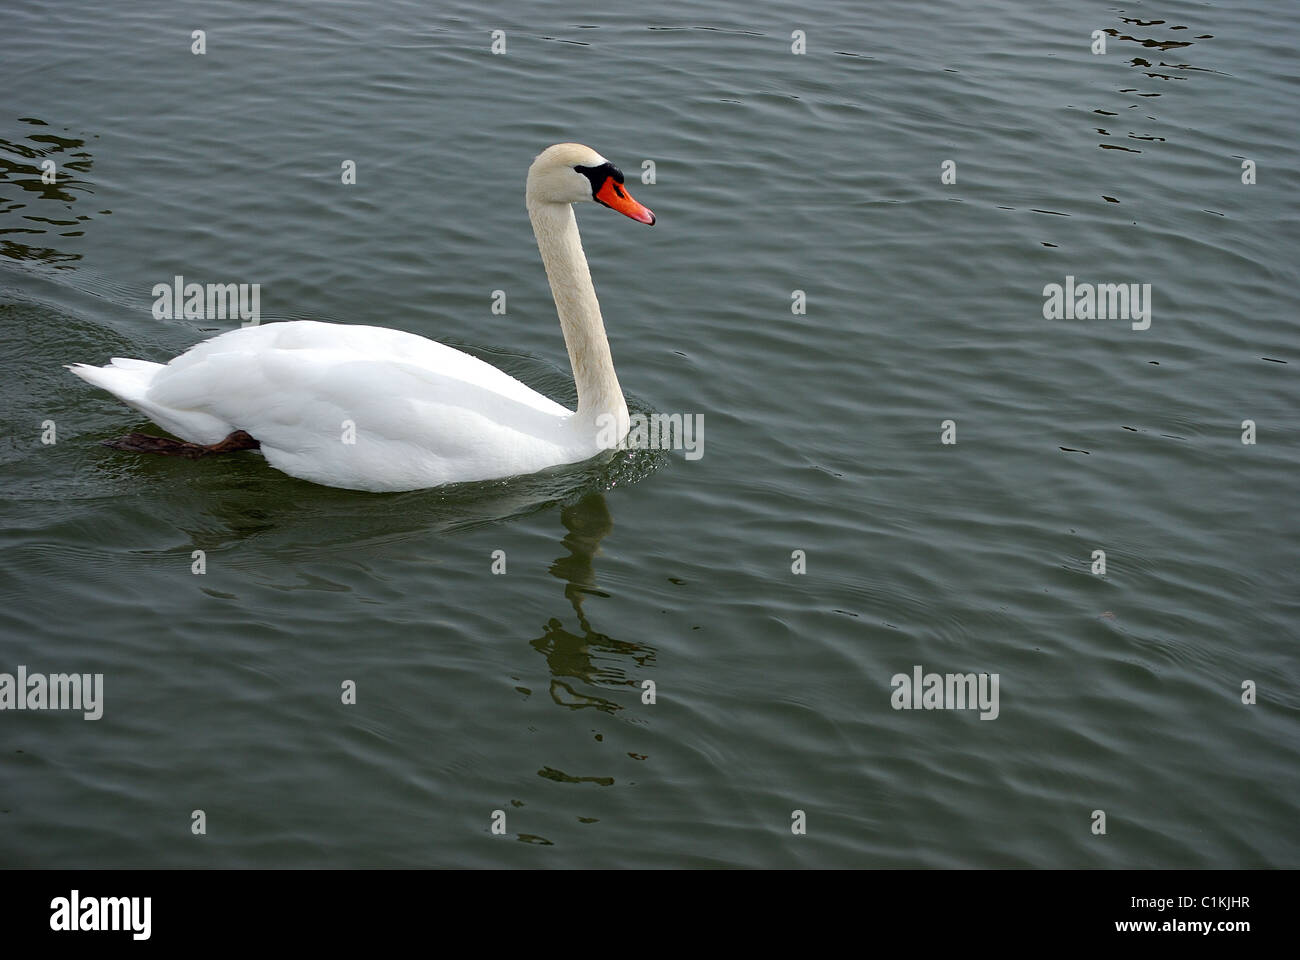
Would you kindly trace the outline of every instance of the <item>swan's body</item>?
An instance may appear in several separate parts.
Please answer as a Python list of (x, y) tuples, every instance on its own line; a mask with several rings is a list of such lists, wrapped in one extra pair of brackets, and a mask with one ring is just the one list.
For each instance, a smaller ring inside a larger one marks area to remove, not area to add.
[(622, 175), (595, 152), (578, 144), (558, 144), (541, 153), (530, 168), (526, 195), (528, 211), (551, 286), (577, 386), (578, 409), (570, 411), (481, 360), (437, 342), (393, 329), (306, 321), (276, 323), (233, 330), (201, 343), (167, 364), (116, 358), (104, 368), (80, 364), (70, 368), (78, 376), (107, 390), (192, 446), (210, 447), (241, 431), (256, 441), (269, 464), (290, 475), (326, 485), (364, 490), (395, 491), (518, 475), (588, 459), (624, 438), (629, 421), (571, 204), (592, 198), (643, 222), (654, 223), (653, 215), (622, 190)]
[(453, 348), (410, 333), (378, 327), (299, 321), (241, 328), (207, 340), (165, 365), (117, 358), (110, 367), (74, 367), (76, 374), (117, 396), (172, 434), (199, 445), (215, 444), (239, 429), (257, 439), (269, 464), (290, 475), (326, 485), (365, 490), (404, 490), (535, 472), (550, 466), (584, 460), (598, 452), (593, 431), (590, 445), (572, 425), (574, 414), (489, 364)]

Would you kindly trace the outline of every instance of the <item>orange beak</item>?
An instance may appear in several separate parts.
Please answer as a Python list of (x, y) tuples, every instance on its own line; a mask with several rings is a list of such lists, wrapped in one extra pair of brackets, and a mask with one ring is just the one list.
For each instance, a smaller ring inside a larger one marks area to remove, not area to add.
[(646, 207), (631, 197), (624, 185), (619, 183), (612, 177), (607, 177), (603, 184), (593, 197), (596, 201), (639, 222), (652, 226), (656, 221), (655, 215)]

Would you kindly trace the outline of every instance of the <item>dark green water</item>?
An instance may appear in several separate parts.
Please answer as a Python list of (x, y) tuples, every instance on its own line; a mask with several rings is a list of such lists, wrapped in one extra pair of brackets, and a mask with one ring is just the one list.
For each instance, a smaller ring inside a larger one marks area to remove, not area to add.
[[(1300, 867), (1300, 672), (1297, 661), (1297, 219), (1296, 50), (1300, 8), (1278, 3), (902, 3), (518, 5), (341, 2), (102, 4), (33, 0), (0, 10), (0, 409), (0, 671), (104, 673), (104, 715), (0, 711), (0, 866), (841, 866)], [(261, 284), (262, 321), (309, 318), (394, 326), (468, 348), (565, 403), (573, 390), (552, 303), (523, 207), (523, 176), (534, 153), (559, 140), (585, 141), (620, 166), (660, 222), (652, 231), (591, 206), (578, 214), (622, 381), (634, 409), (704, 414), (704, 457), (644, 452), (510, 482), (398, 495), (347, 494), (283, 477), (252, 455), (196, 463), (123, 454), (97, 445), (144, 422), (61, 367), (120, 355), (162, 361), (231, 324), (152, 318), (152, 285), (172, 279)], [(892, 676), (924, 670), (999, 674), (1000, 714), (891, 709)], [(1066, 280), (1151, 284), (1151, 328), (1120, 319), (1045, 320), (1043, 288)], [(1105, 56), (1088, 50), (1095, 29), (1109, 31)], [(207, 30), (207, 54), (190, 53), (192, 30)], [(58, 183), (40, 183), (41, 160), (57, 163)], [(357, 161), (357, 184), (339, 183), (345, 159)], [(1242, 159), (1256, 161), (1258, 183), (1242, 184)], [(639, 184), (643, 160), (655, 160), (657, 183)]]

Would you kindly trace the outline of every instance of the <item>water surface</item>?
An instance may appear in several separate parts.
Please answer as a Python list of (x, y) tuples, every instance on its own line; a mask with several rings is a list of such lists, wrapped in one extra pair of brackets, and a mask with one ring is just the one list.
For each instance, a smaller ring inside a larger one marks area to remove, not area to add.
[[(0, 410), (0, 670), (103, 672), (105, 714), (0, 713), (0, 866), (1296, 867), (1300, 697), (1296, 654), (1297, 296), (1296, 8), (1285, 4), (887, 3), (526, 5), (339, 2), (115, 4), (29, 0), (0, 11)], [(61, 367), (123, 355), (163, 361), (230, 323), (152, 318), (152, 285), (172, 280), (261, 283), (262, 321), (309, 318), (394, 326), (467, 348), (564, 403), (574, 398), (561, 336), (522, 202), (523, 175), (535, 152), (560, 139), (587, 142), (619, 165), (660, 222), (651, 230), (591, 206), (578, 215), (622, 380), (634, 410), (705, 415), (704, 457), (644, 452), (507, 482), (389, 496), (330, 490), (281, 476), (252, 455), (196, 463), (125, 455), (97, 445), (144, 422)], [(913, 668), (1000, 675), (1000, 716), (891, 709), (891, 677)], [(1066, 280), (1152, 284), (1152, 322), (1043, 319), (1043, 287)], [(207, 813), (207, 836), (190, 834), (194, 809)], [(206, 55), (190, 53), (192, 30), (206, 30)], [(1242, 184), (1242, 159), (1256, 160), (1258, 183)]]

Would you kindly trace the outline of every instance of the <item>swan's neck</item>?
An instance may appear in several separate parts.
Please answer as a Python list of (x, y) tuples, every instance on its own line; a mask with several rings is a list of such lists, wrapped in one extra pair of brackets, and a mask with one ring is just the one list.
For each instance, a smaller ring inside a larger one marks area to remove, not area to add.
[(571, 204), (546, 202), (528, 203), (530, 218), (552, 292), (571, 364), (578, 397), (575, 425), (578, 429), (616, 430), (613, 440), (621, 440), (627, 431), (629, 422), (627, 407), (615, 370), (599, 306)]

